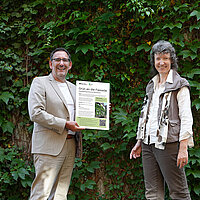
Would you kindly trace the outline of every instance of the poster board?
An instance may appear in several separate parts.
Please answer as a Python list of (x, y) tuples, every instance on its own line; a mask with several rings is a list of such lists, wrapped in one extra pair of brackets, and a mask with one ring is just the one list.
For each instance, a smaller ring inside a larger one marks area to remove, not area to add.
[(90, 129), (109, 130), (109, 110), (110, 90), (110, 84), (108, 83), (98, 82), (80, 81), (76, 81), (76, 121), (79, 125), (81, 127), (88, 129)]

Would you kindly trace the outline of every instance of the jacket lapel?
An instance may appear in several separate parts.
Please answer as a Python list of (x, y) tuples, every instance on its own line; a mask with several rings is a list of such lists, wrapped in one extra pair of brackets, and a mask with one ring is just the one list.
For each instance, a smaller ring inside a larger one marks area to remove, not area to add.
[(51, 73), (49, 76), (50, 83), (57, 94), (64, 104), (67, 110), (69, 110), (67, 108), (67, 104), (66, 100), (63, 95), (58, 86), (55, 80), (52, 75)]
[(68, 87), (70, 93), (73, 100), (75, 106), (75, 99), (76, 99), (75, 95), (75, 91), (74, 90), (68, 82), (67, 80), (66, 83)]

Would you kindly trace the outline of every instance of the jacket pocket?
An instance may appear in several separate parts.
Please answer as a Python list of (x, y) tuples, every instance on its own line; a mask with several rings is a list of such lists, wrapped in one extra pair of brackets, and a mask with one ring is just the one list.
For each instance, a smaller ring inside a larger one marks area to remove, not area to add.
[(176, 135), (179, 136), (180, 130), (180, 121), (178, 120), (169, 120), (169, 128), (168, 133), (172, 135)]

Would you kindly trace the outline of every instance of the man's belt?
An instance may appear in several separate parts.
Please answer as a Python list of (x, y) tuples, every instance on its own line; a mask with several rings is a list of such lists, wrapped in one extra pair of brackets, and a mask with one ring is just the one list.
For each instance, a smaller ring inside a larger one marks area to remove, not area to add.
[(71, 134), (68, 134), (66, 139), (70, 139), (75, 138), (75, 136)]

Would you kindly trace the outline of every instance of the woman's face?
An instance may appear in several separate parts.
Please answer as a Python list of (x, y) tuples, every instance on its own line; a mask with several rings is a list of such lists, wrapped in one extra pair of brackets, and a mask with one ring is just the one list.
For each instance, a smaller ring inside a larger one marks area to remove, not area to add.
[(167, 75), (169, 72), (171, 68), (171, 62), (170, 53), (156, 53), (154, 56), (154, 61), (155, 67), (159, 74), (163, 75)]

